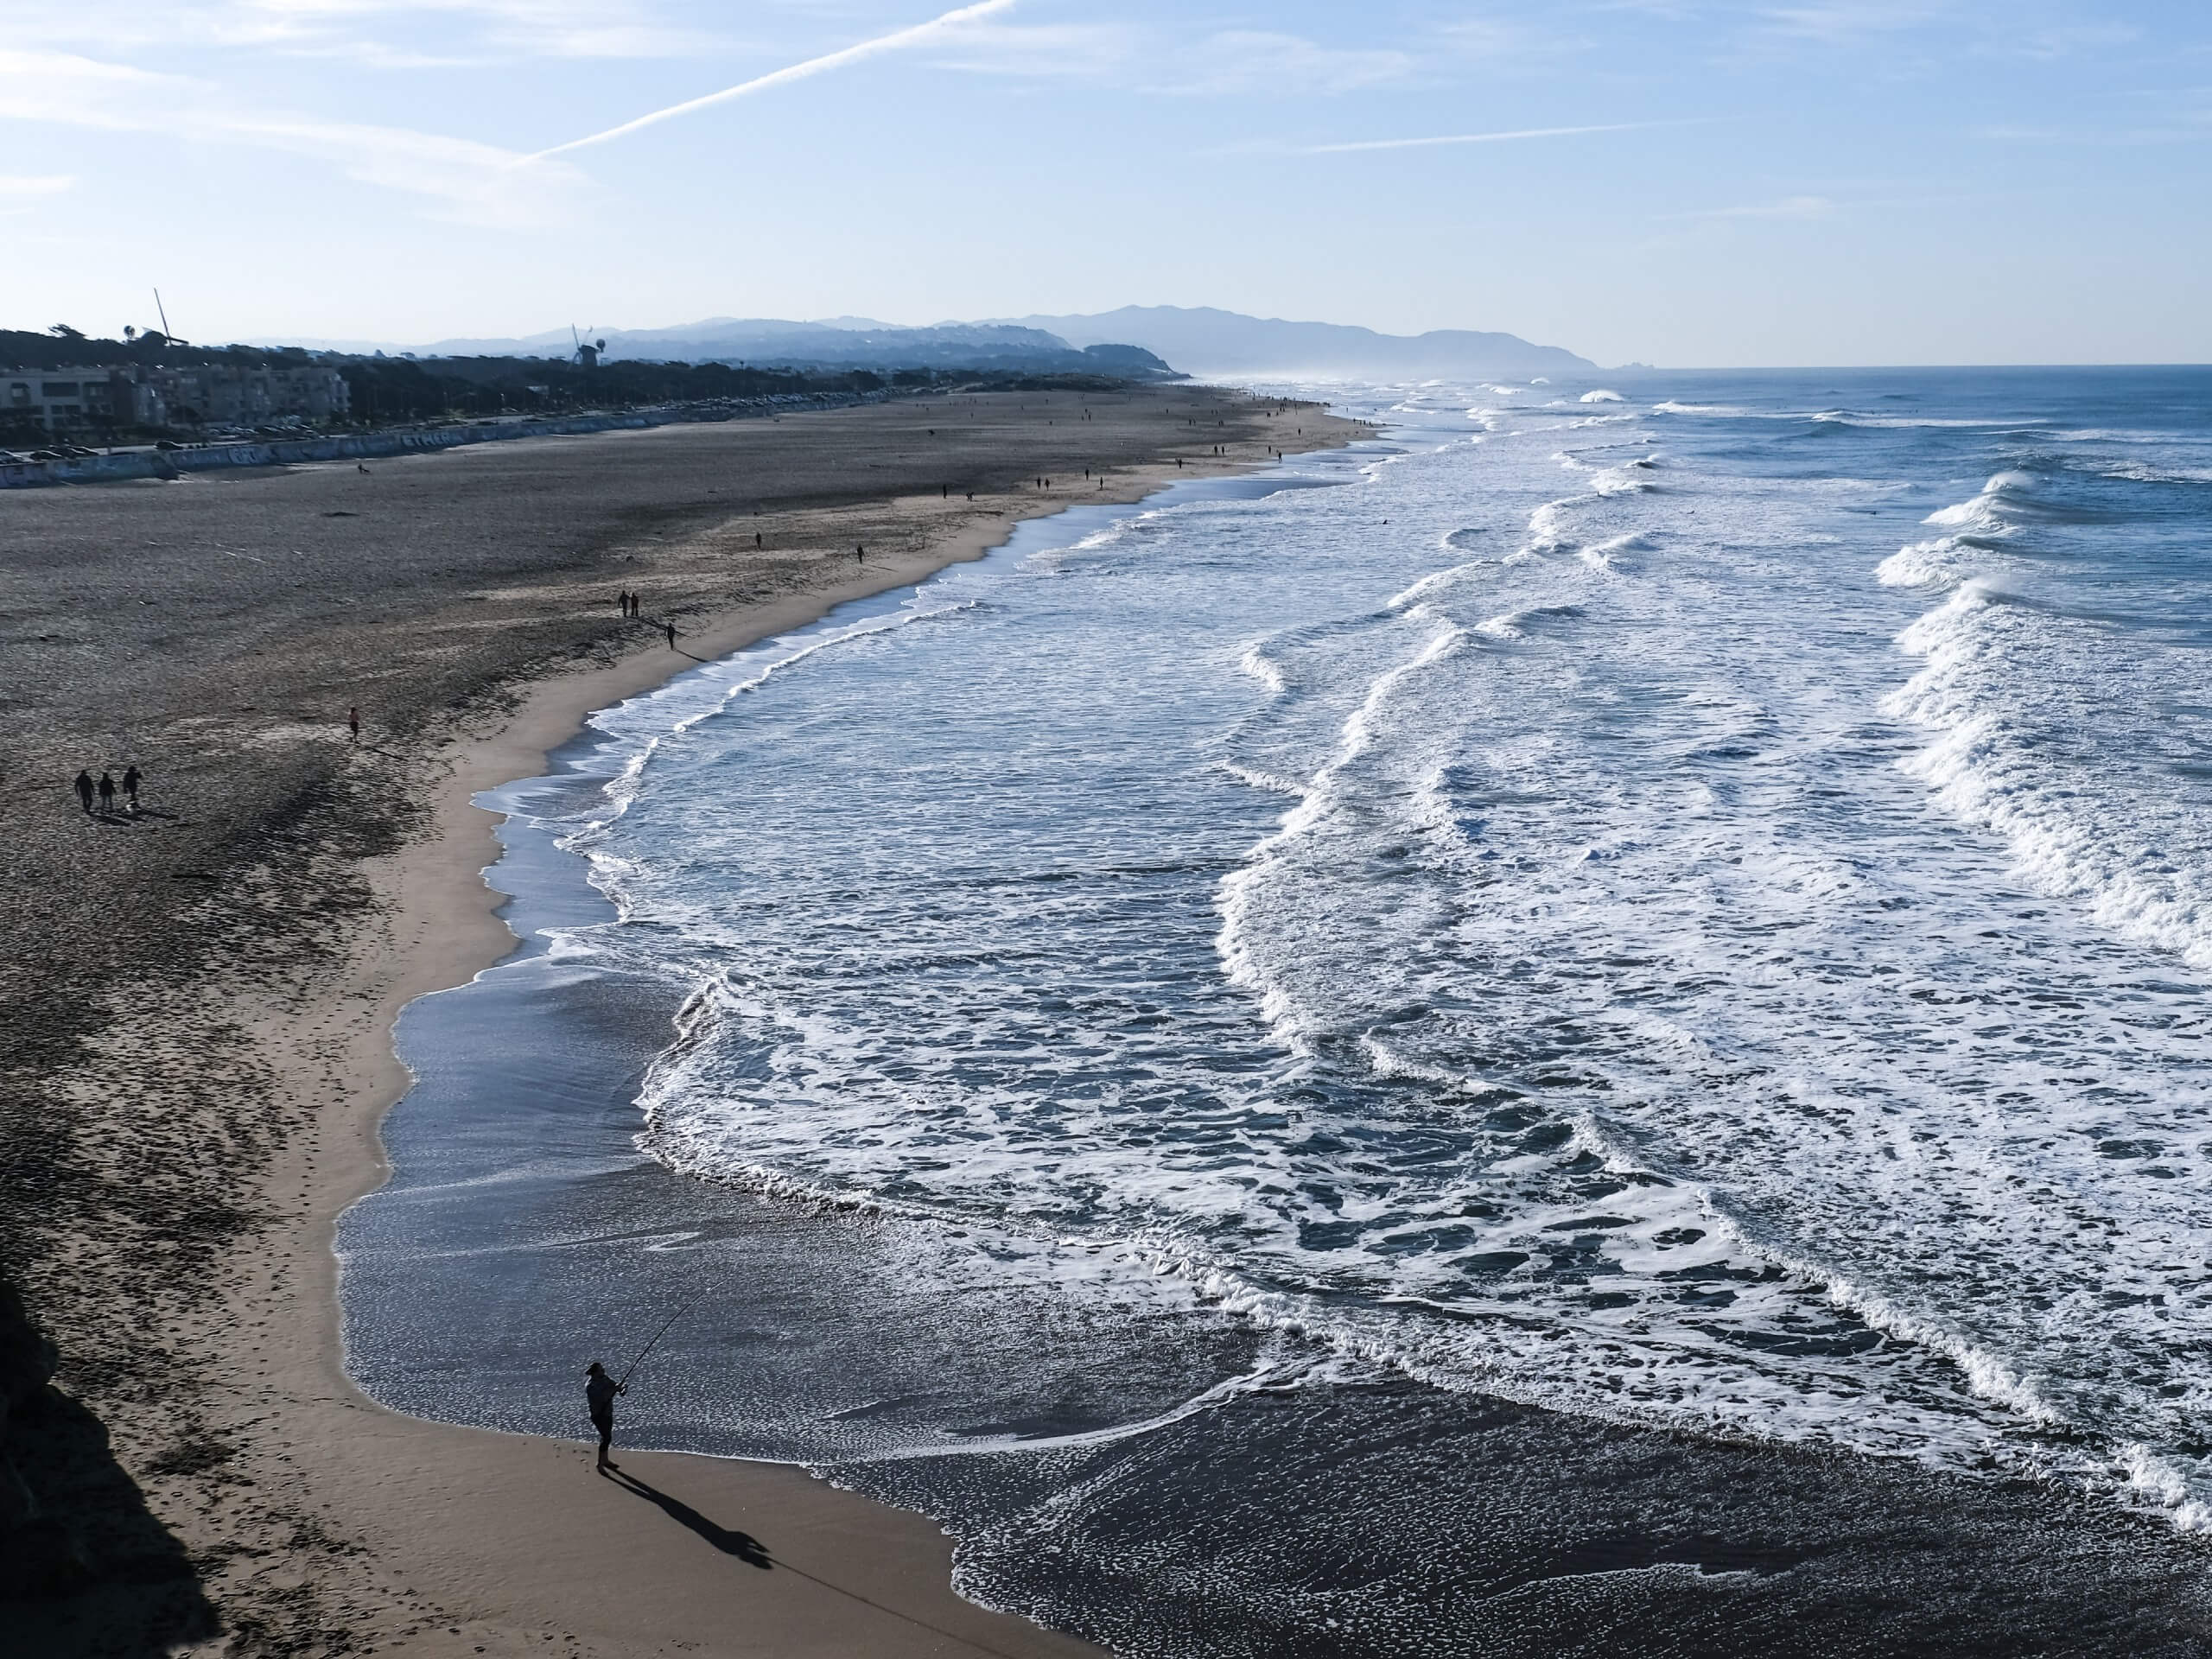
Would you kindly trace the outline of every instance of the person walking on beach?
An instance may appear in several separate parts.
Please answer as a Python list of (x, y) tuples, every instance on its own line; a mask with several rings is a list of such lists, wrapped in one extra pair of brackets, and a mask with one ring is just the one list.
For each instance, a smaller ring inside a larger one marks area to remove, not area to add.
[(98, 789), (103, 815), (113, 813), (117, 786), (111, 775), (105, 770), (99, 779)]
[(88, 815), (92, 813), (94, 784), (87, 770), (80, 770), (74, 781), (74, 787), (79, 797), (83, 811)]
[(613, 1430), (613, 1402), (617, 1396), (626, 1392), (626, 1387), (608, 1376), (601, 1363), (594, 1360), (586, 1371), (586, 1396), (590, 1420), (598, 1435), (597, 1467), (605, 1468), (613, 1465), (609, 1454)]
[(360, 733), (360, 721), (358, 706), (351, 706), (349, 709), (349, 716), (348, 722), (352, 742), (359, 743)]
[(667, 643), (671, 650), (677, 649), (677, 632), (673, 622), (667, 622), (664, 626)]
[(134, 816), (139, 811), (138, 792), (142, 777), (141, 771), (133, 765), (127, 768), (121, 783), (121, 786), (129, 802), (130, 810)]
[(630, 596), (626, 589), (618, 594), (618, 607), (620, 614), (626, 617), (629, 614)]

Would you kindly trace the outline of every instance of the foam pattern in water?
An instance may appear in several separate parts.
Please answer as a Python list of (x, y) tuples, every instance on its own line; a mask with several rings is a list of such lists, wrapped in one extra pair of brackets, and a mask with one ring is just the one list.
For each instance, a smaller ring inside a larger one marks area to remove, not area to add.
[(1574, 387), (1377, 392), (1394, 442), (1293, 471), (1339, 486), (1190, 501), (1129, 516), (1015, 569), (949, 572), (899, 610), (767, 646), (601, 718), (625, 775), (574, 836), (624, 919), (564, 935), (563, 952), (672, 977), (690, 993), (682, 1036), (645, 1086), (647, 1148), (687, 1173), (949, 1223), (1003, 1241), (962, 1270), (1145, 1285), (1161, 1305), (1221, 1307), (1283, 1333), (1321, 1385), (1347, 1363), (1577, 1411), (1828, 1442), (1969, 1470), (2052, 1471), (2202, 1522), (2212, 1497), (2212, 1237), (2204, 1202), (2212, 1106), (2212, 667), (2203, 417), (2059, 378), (1889, 389), (1745, 379), (1586, 397)]

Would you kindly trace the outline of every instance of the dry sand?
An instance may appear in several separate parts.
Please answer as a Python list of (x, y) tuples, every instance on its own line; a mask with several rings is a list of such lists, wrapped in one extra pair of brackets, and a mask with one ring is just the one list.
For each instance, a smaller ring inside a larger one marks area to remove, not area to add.
[[(398, 1008), (502, 956), (512, 941), (479, 874), (498, 851), (473, 791), (535, 771), (588, 713), (687, 666), (997, 544), (1017, 518), (1082, 501), (1136, 499), (1166, 480), (1343, 442), (1362, 429), (1306, 406), (1278, 413), (1210, 388), (1105, 395), (1015, 393), (917, 401), (765, 421), (488, 445), (426, 457), (0, 496), (0, 645), (7, 657), (0, 830), (22, 856), (0, 903), (6, 1046), (0, 1058), (0, 1262), (60, 1353), (56, 1386), (20, 1395), (6, 1446), (41, 1510), (3, 1542), (41, 1595), (0, 1605), (0, 1649), (30, 1652), (1071, 1655), (1096, 1649), (952, 1594), (950, 1541), (931, 1524), (777, 1466), (666, 1454), (622, 1454), (626, 1484), (593, 1476), (586, 1446), (429, 1424), (385, 1411), (352, 1388), (340, 1367), (330, 1236), (337, 1212), (382, 1176), (376, 1123), (406, 1084), (389, 1039)], [(149, 774), (144, 816), (86, 818), (67, 780), (136, 763)], [(681, 629), (681, 652), (613, 609), (624, 587)], [(0, 1382), (28, 1363), (0, 1313)], [(367, 723), (357, 748), (341, 724), (353, 704)]]

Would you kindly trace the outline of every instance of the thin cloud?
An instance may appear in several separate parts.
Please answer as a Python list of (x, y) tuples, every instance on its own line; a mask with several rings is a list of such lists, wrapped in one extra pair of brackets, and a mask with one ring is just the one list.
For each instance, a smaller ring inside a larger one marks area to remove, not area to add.
[(0, 201), (17, 201), (38, 199), (61, 194), (73, 188), (77, 181), (73, 175), (0, 175)]
[(1353, 141), (1291, 147), (1287, 153), (1304, 155), (1347, 154), (1446, 146), (1506, 143), (1554, 137), (1643, 130), (1682, 124), (1669, 122), (1636, 122), (1508, 130), (1491, 132)]
[[(173, 54), (181, 43), (198, 51), (261, 51), (284, 56), (340, 59), (378, 68), (452, 67), (518, 58), (612, 60), (679, 57), (728, 48), (726, 35), (661, 24), (636, 0), (113, 0), (93, 11), (53, 7), (10, 22), (9, 40), (16, 46), (75, 46), (111, 53), (156, 46)], [(421, 37), (427, 30), (435, 47), (394, 46), (395, 33)]]
[(980, 22), (963, 29), (957, 39), (957, 54), (934, 59), (939, 67), (958, 72), (995, 76), (1108, 82), (1123, 79), (1130, 67), (1155, 55), (1159, 47), (1151, 32), (1125, 22), (1005, 24)]
[(2120, 148), (2161, 145), (2196, 141), (2208, 136), (2207, 118), (2183, 116), (2169, 126), (2102, 129), (2011, 126), (1994, 126), (1980, 129), (1981, 136), (1993, 141), (2012, 143), (2073, 145), (2091, 148)]
[(869, 57), (936, 40), (969, 22), (1009, 10), (1016, 0), (979, 0), (917, 25), (881, 35), (755, 78), (718, 92), (655, 111), (614, 127), (544, 149), (526, 159), (534, 162), (613, 140), (655, 124), (847, 66)]
[(1300, 36), (1267, 31), (1222, 30), (1176, 53), (1166, 73), (1148, 78), (1142, 91), (1179, 95), (1232, 95), (1262, 92), (1272, 97), (1302, 94), (1334, 94), (1379, 86), (1406, 79), (1416, 67), (1408, 54), (1387, 48), (1331, 48)]
[(1679, 219), (1725, 219), (1812, 220), (1830, 218), (1837, 212), (1837, 204), (1829, 197), (1805, 194), (1783, 198), (1775, 201), (1693, 211), (1659, 217)]
[(1758, 14), (1777, 32), (1819, 41), (1842, 43), (1920, 29), (1946, 20), (1949, 10), (1947, 6), (1914, 3), (1910, 0), (1833, 0), (1832, 3), (1769, 10)]
[(1408, 52), (1382, 48), (1337, 48), (1277, 30), (1222, 29), (1205, 34), (1118, 22), (1039, 24), (980, 24), (961, 30), (957, 52), (936, 60), (946, 68), (978, 74), (1093, 82), (1149, 95), (1172, 97), (1332, 95), (1407, 79), (1419, 66)]
[(584, 182), (574, 168), (560, 167), (523, 176), (516, 169), (526, 156), (499, 147), (404, 129), (238, 108), (206, 82), (68, 54), (0, 50), (0, 118), (83, 129), (157, 134), (188, 142), (243, 144), (323, 161), (356, 181), (431, 198), (442, 204), (446, 218), (510, 226), (544, 222), (557, 216), (562, 200), (550, 187), (572, 188)]
[(2126, 24), (2094, 24), (2043, 29), (2010, 44), (2012, 54), (2044, 60), (2054, 60), (2101, 48), (2130, 46), (2143, 38), (2141, 30)]

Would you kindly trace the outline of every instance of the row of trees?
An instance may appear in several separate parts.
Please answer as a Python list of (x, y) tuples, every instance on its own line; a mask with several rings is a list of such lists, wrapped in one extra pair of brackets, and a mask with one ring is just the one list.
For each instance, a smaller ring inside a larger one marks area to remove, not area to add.
[(552, 411), (586, 407), (624, 407), (811, 392), (873, 391), (885, 384), (873, 373), (811, 373), (804, 371), (620, 360), (586, 367), (565, 359), (495, 357), (430, 359), (352, 356), (334, 363), (348, 383), (354, 418), (372, 423), (516, 411)]
[[(903, 368), (884, 376), (870, 371), (617, 359), (585, 364), (565, 359), (500, 357), (423, 358), (311, 352), (301, 347), (199, 346), (153, 332), (126, 331), (124, 340), (95, 339), (64, 324), (43, 331), (0, 330), (0, 365), (48, 371), (67, 367), (233, 367), (241, 369), (321, 366), (335, 370), (347, 382), (353, 425), (376, 426), (442, 418), (712, 402), (798, 393), (856, 392), (959, 385), (1028, 389), (1108, 390), (1122, 383), (1100, 375), (1039, 375), (954, 368)], [(0, 448), (38, 447), (50, 438), (34, 419), (0, 410)], [(190, 430), (133, 435), (105, 422), (84, 434), (106, 443), (139, 436), (187, 435)]]
[(123, 340), (91, 337), (64, 323), (42, 331), (0, 329), (0, 366), (45, 370), (83, 366), (170, 366), (301, 367), (315, 363), (319, 355), (299, 347), (201, 346), (175, 340), (157, 331), (126, 330)]

